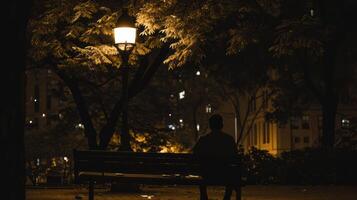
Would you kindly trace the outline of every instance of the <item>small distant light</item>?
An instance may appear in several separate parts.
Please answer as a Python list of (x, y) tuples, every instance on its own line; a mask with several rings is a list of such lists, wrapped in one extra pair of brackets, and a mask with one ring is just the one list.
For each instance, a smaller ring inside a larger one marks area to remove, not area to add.
[(181, 99), (185, 98), (185, 91), (181, 91), (179, 94), (179, 99)]
[(84, 125), (80, 123), (76, 126), (79, 128), (83, 128), (82, 129), (84, 128)]
[(196, 72), (197, 77), (198, 76), (200, 76), (200, 74), (201, 74), (199, 70)]
[(43, 112), (42, 117), (46, 117), (46, 114), (44, 113)]
[(34, 102), (37, 102), (39, 100), (35, 99), (34, 98)]
[(311, 8), (310, 13), (311, 17), (315, 16), (314, 15), (314, 10), (312, 9)]
[(63, 117), (63, 116), (60, 112), (59, 117), (61, 120)]
[(31, 120), (28, 122), (31, 124), (34, 122)]
[(169, 117), (173, 116), (171, 115), (173, 114), (169, 113)]
[(68, 162), (68, 157), (64, 157), (63, 159), (67, 162)]
[(179, 122), (182, 123), (183, 121), (183, 119), (179, 119)]
[(174, 125), (170, 124), (169, 126), (168, 124), (169, 129), (174, 130), (176, 129)]
[(201, 130), (200, 129), (200, 125), (198, 123), (196, 127), (197, 131)]

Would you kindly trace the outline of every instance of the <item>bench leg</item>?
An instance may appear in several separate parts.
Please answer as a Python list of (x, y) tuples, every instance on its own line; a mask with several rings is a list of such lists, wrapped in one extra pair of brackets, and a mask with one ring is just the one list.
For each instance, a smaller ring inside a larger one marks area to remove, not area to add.
[(242, 196), (241, 186), (237, 186), (239, 187), (236, 187), (236, 200), (241, 200), (242, 199), (241, 194)]
[(91, 181), (89, 181), (88, 196), (88, 200), (94, 200), (94, 183), (91, 179)]

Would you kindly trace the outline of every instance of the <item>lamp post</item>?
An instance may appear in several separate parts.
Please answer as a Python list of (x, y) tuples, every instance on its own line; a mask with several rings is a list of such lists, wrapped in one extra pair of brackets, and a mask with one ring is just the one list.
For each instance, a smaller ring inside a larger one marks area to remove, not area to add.
[(135, 19), (127, 14), (127, 10), (123, 10), (123, 14), (118, 20), (118, 27), (114, 28), (114, 36), (115, 46), (120, 54), (122, 61), (122, 66), (121, 64), (122, 72), (122, 91), (123, 105), (122, 117), (121, 138), (121, 144), (119, 150), (124, 151), (131, 151), (130, 140), (129, 128), (128, 123), (128, 62), (129, 56), (133, 49), (135, 45), (136, 36)]

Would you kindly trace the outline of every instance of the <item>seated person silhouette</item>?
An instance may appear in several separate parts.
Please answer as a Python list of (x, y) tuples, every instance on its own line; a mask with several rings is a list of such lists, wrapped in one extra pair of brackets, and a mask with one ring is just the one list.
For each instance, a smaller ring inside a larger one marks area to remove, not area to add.
[[(211, 184), (218, 183), (226, 185), (225, 191), (224, 200), (230, 200), (233, 188), (230, 184), (233, 180), (235, 176), (233, 171), (229, 169), (228, 164), (233, 158), (237, 156), (238, 152), (237, 147), (235, 141), (233, 137), (221, 131), (223, 127), (223, 120), (220, 114), (215, 114), (210, 117), (209, 121), (209, 125), (211, 132), (199, 138), (199, 139), (193, 148), (193, 153), (200, 162), (201, 177), (202, 175), (204, 182), (200, 187), (200, 200), (208, 200), (207, 189), (207, 185), (211, 183)], [(237, 200), (238, 198), (238, 191), (237, 193)]]

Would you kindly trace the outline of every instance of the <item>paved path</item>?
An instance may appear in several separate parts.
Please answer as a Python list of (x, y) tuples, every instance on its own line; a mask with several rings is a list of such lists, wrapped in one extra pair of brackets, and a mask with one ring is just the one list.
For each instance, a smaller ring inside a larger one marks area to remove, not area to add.
[[(357, 186), (279, 186), (246, 186), (243, 190), (243, 200), (357, 200)], [(115, 194), (108, 192), (105, 190), (96, 190), (95, 200), (144, 200), (148, 199), (165, 200), (198, 200), (199, 194), (196, 187), (178, 186), (177, 187), (171, 186), (166, 187), (152, 186), (145, 186), (142, 193), (128, 194), (119, 193)], [(83, 197), (83, 200), (87, 199), (86, 190), (82, 188), (77, 188), (73, 189), (27, 189), (27, 200), (74, 200), (74, 197), (78, 194)], [(224, 189), (223, 187), (210, 187), (209, 190), (210, 200), (221, 200), (223, 195)]]

